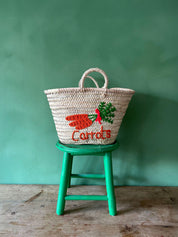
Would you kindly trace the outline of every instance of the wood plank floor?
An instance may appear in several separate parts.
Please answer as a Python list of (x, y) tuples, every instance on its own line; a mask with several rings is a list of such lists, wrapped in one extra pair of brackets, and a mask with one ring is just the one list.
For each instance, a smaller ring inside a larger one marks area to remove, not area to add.
[[(14, 236), (24, 237), (28, 236), (30, 237), (75, 236), (83, 237), (88, 236), (92, 237), (105, 236), (132, 237), (178, 237), (178, 187), (115, 187), (118, 215), (113, 217), (108, 214), (107, 201), (66, 201), (65, 215), (59, 217), (55, 213), (58, 190), (58, 186), (54, 185), (0, 185), (0, 236), (16, 237)], [(106, 194), (105, 186), (72, 186), (68, 191), (69, 194)]]

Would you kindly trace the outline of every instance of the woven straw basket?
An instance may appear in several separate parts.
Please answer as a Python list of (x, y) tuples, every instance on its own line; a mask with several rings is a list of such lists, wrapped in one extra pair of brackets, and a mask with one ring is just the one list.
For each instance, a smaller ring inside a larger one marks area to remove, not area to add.
[[(133, 94), (134, 94), (134, 91), (130, 89), (116, 88), (107, 89), (108, 85), (108, 80), (107, 76), (104, 71), (98, 68), (92, 68), (86, 71), (85, 71), (79, 83), (79, 87), (75, 88), (68, 88), (54, 89), (44, 90), (47, 97), (52, 113), (57, 132), (60, 142), (67, 144), (109, 144), (113, 143), (116, 139), (121, 123)], [(98, 72), (102, 74), (105, 80), (104, 86), (100, 89), (95, 79), (88, 75), (92, 72)], [(84, 88), (84, 82), (86, 78), (90, 78), (95, 84), (97, 88)]]

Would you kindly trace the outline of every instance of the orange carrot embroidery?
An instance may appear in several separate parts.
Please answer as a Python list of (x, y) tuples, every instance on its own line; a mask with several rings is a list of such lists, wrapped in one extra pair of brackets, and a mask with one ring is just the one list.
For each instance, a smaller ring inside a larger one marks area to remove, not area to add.
[(74, 115), (71, 115), (66, 117), (66, 120), (70, 121), (73, 120), (77, 120), (81, 119), (88, 118), (88, 114), (78, 114)]
[(95, 109), (95, 113), (97, 114), (82, 114), (70, 115), (66, 117), (67, 122), (68, 121), (73, 121), (69, 123), (69, 126), (74, 127), (76, 128), (74, 129), (80, 130), (88, 127), (91, 126), (94, 121), (99, 122), (97, 123), (101, 124), (101, 120), (112, 124), (113, 123), (114, 111), (117, 109), (110, 103), (106, 104), (105, 102), (100, 102), (99, 106)]
[(92, 122), (92, 120), (91, 120), (87, 117), (88, 118), (72, 121), (74, 122), (69, 123), (69, 126), (74, 127), (75, 127), (75, 128), (80, 130), (85, 128), (91, 126)]

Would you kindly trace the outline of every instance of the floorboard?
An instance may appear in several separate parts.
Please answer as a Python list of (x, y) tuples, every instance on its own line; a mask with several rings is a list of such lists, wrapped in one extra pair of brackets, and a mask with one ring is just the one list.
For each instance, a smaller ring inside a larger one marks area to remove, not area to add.
[[(115, 187), (118, 215), (113, 217), (109, 215), (108, 210), (107, 201), (66, 201), (66, 207), (64, 216), (57, 216), (55, 212), (58, 192), (58, 186), (54, 185), (0, 185), (0, 237), (49, 237), (57, 236), (66, 237), (70, 236), (79, 237), (83, 237), (88, 236), (92, 237), (105, 236), (130, 237), (178, 237), (178, 187)], [(87, 195), (87, 194), (96, 195), (106, 194), (105, 186), (72, 186), (68, 191), (69, 195), (73, 194), (80, 195), (80, 194)]]

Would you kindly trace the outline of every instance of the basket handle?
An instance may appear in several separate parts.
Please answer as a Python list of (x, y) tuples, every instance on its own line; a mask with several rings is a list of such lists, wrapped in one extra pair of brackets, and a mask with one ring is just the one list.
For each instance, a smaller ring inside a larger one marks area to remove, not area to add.
[[(106, 74), (102, 69), (96, 68), (91, 68), (87, 70), (83, 73), (81, 80), (79, 82), (79, 86), (80, 88), (84, 88), (84, 83), (86, 76), (87, 78), (89, 73), (90, 74), (92, 72), (98, 72), (103, 75), (103, 76), (105, 80), (104, 86), (102, 88), (106, 89), (108, 86), (108, 78)], [(89, 77), (90, 79), (92, 78), (90, 77)], [(96, 84), (94, 81), (95, 85), (96, 85)], [(93, 78), (92, 79), (93, 81)]]
[[(86, 76), (86, 78), (89, 78), (93, 81), (97, 88), (99, 88), (98, 84), (93, 77), (89, 76)], [(81, 79), (79, 82), (79, 86), (81, 89)]]

